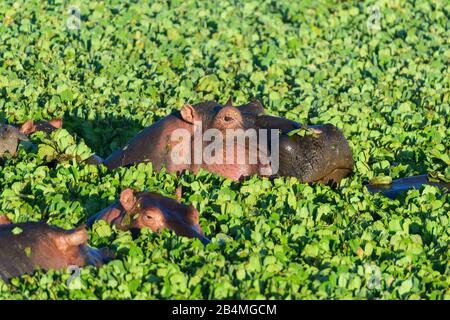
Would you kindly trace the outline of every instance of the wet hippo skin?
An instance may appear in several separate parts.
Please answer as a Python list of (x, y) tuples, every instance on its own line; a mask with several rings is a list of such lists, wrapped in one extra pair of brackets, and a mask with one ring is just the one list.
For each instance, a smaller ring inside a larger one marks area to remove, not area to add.
[[(72, 230), (66, 230), (40, 222), (29, 222), (17, 224), (4, 224), (0, 225), (0, 277), (4, 280), (23, 275), (32, 273), (36, 270), (63, 269), (75, 265), (81, 267), (88, 265), (92, 265), (99, 266), (108, 261), (112, 258), (112, 253), (105, 249), (100, 250), (92, 248), (87, 245), (88, 236), (87, 232), (84, 228), (80, 228)], [(16, 228), (20, 228), (21, 232), (16, 234), (12, 233)]]
[(150, 228), (154, 233), (166, 228), (174, 231), (177, 235), (181, 236), (198, 238), (205, 244), (211, 242), (204, 235), (199, 223), (199, 212), (191, 205), (185, 205), (176, 200), (154, 192), (138, 192), (128, 188), (121, 193), (119, 200), (88, 219), (88, 226), (92, 226), (95, 221), (104, 220), (111, 224), (116, 226), (119, 230), (131, 230), (134, 236), (137, 236), (141, 228)]
[[(239, 106), (233, 106), (230, 98), (226, 105), (222, 105), (215, 102), (205, 102), (194, 105), (185, 104), (180, 110), (169, 115), (139, 133), (127, 143), (125, 147), (106, 158), (103, 163), (110, 169), (148, 161), (152, 162), (156, 170), (160, 170), (163, 165), (170, 172), (181, 172), (189, 170), (195, 173), (201, 168), (235, 180), (255, 174), (260, 174), (260, 163), (252, 164), (247, 163), (242, 164), (234, 163), (209, 164), (204, 161), (200, 163), (195, 163), (192, 150), (184, 149), (182, 153), (191, 153), (192, 157), (189, 162), (180, 164), (173, 161), (171, 150), (180, 146), (180, 141), (173, 141), (171, 136), (174, 130), (183, 129), (190, 133), (192, 139), (194, 139), (194, 132), (199, 129), (199, 122), (203, 132), (209, 129), (216, 129), (223, 133), (223, 137), (226, 138), (226, 130), (254, 128), (256, 115), (264, 110), (261, 104), (255, 101)], [(90, 160), (91, 163), (97, 163), (99, 158)], [(224, 158), (227, 158), (223, 148)], [(194, 147), (194, 141), (190, 146)], [(204, 147), (206, 143), (202, 142)]]
[[(319, 135), (319, 139), (313, 139), (309, 137), (291, 137), (287, 135), (290, 130), (300, 128), (300, 124), (291, 120), (264, 114), (264, 109), (260, 102), (256, 101), (234, 107), (231, 99), (224, 105), (214, 102), (206, 102), (193, 105), (186, 105), (179, 111), (173, 113), (145, 129), (137, 135), (122, 149), (115, 152), (102, 162), (110, 169), (142, 162), (151, 161), (158, 171), (163, 165), (171, 172), (181, 172), (185, 170), (196, 172), (201, 168), (235, 180), (251, 175), (270, 176), (277, 174), (281, 176), (295, 176), (303, 182), (319, 182), (338, 181), (351, 172), (353, 165), (353, 161), (350, 148), (342, 133), (335, 127), (331, 125), (317, 126), (315, 130)], [(193, 135), (196, 128), (195, 124), (201, 122), (203, 131), (210, 129), (216, 129), (225, 133), (227, 129), (279, 129), (281, 133), (280, 172), (269, 172), (270, 164), (261, 160), (266, 160), (272, 150), (264, 150), (258, 144), (258, 156), (262, 154), (257, 163), (231, 163), (209, 164), (205, 163), (185, 165), (175, 164), (171, 158), (170, 151), (177, 146), (177, 142), (171, 141), (170, 137), (173, 130), (181, 128), (186, 129)], [(100, 158), (93, 159), (90, 163), (100, 163)]]
[(375, 193), (380, 192), (392, 199), (397, 197), (401, 193), (413, 188), (416, 189), (420, 189), (421, 186), (425, 184), (436, 186), (450, 193), (450, 183), (438, 182), (434, 182), (429, 180), (427, 174), (424, 175), (414, 176), (397, 179), (393, 180), (392, 184), (386, 185), (370, 185), (370, 184), (366, 186), (369, 192)]
[(352, 172), (354, 163), (351, 151), (347, 141), (341, 131), (336, 127), (330, 124), (325, 125), (310, 127), (314, 129), (315, 134), (306, 136), (282, 134), (280, 137), (280, 163), (279, 176), (294, 176), (302, 182), (317, 182), (328, 183), (333, 181), (338, 183), (343, 178)]
[(62, 119), (53, 119), (49, 121), (37, 121), (29, 120), (17, 128), (17, 127), (10, 125), (4, 124), (0, 124), (0, 157), (2, 157), (5, 153), (9, 153), (11, 156), (15, 156), (17, 151), (18, 146), (20, 141), (27, 141), (29, 140), (27, 136), (37, 131), (42, 131), (48, 133), (62, 127)]

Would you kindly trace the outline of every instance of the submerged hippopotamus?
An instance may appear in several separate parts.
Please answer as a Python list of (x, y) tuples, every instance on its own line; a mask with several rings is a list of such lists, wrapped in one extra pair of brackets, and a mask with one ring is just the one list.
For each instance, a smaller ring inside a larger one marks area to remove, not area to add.
[(96, 249), (92, 248), (87, 245), (88, 236), (87, 232), (84, 228), (80, 228), (72, 230), (66, 230), (40, 222), (26, 222), (28, 223), (10, 224), (4, 224), (0, 225), (0, 278), (5, 280), (25, 274), (29, 274), (39, 269), (47, 270), (52, 269), (63, 269), (72, 266), (82, 267), (88, 265), (92, 265), (99, 266), (108, 261), (112, 258), (112, 254), (105, 249)]
[(4, 124), (0, 124), (0, 157), (1, 157), (8, 152), (11, 156), (15, 156), (17, 151), (18, 145), (20, 141), (27, 141), (29, 140), (27, 136), (37, 131), (42, 131), (48, 133), (53, 131), (62, 127), (62, 119), (53, 119), (49, 121), (37, 121), (29, 120), (22, 124), (21, 126), (17, 127), (10, 125)]
[(28, 137), (24, 134), (19, 131), (19, 129), (13, 126), (5, 124), (0, 124), (0, 157), (4, 157), (3, 156), (8, 153), (12, 156), (15, 156), (17, 151), (18, 146), (20, 141), (28, 141)]
[(28, 135), (38, 131), (41, 131), (49, 134), (50, 133), (58, 129), (62, 128), (62, 123), (63, 125), (62, 119), (58, 118), (57, 118), (46, 121), (37, 121), (29, 120), (24, 123), (20, 126), (19, 131), (24, 134)]
[[(264, 107), (257, 101), (234, 107), (231, 99), (224, 105), (214, 102), (205, 102), (194, 105), (186, 104), (178, 111), (171, 114), (145, 129), (128, 142), (124, 148), (115, 152), (102, 162), (110, 169), (150, 161), (158, 171), (164, 165), (169, 172), (180, 172), (186, 170), (196, 172), (202, 168), (235, 180), (251, 175), (270, 176), (278, 175), (285, 176), (295, 176), (303, 182), (327, 182), (331, 180), (338, 181), (351, 172), (353, 167), (352, 153), (342, 132), (332, 125), (317, 126), (313, 128), (317, 136), (304, 138), (287, 135), (290, 130), (301, 128), (300, 124), (290, 120), (264, 114)], [(246, 140), (251, 138), (253, 133), (257, 140), (256, 146), (252, 147)], [(263, 140), (259, 134), (265, 133), (267, 139)], [(207, 158), (204, 151), (210, 151), (214, 149)], [(181, 130), (186, 136), (177, 135)], [(199, 158), (197, 150), (199, 146), (201, 150)], [(279, 138), (279, 145), (273, 142)], [(212, 146), (219, 139), (220, 144)], [(272, 132), (280, 133), (279, 137)], [(243, 160), (238, 155), (244, 155)], [(280, 150), (278, 159), (278, 146)]]
[[(198, 238), (205, 244), (211, 242), (204, 235), (199, 223), (199, 214), (193, 205), (185, 205), (174, 199), (166, 197), (154, 192), (137, 192), (127, 188), (121, 194), (119, 200), (88, 219), (87, 225), (92, 226), (96, 220), (104, 220), (111, 224), (116, 226), (119, 230), (129, 230), (136, 236), (140, 228), (150, 228), (154, 233), (166, 228), (172, 230), (179, 236), (194, 237)], [(180, 188), (177, 192), (180, 199), (181, 195)]]
[(392, 181), (392, 183), (384, 185), (367, 185), (368, 191), (374, 193), (381, 192), (386, 196), (393, 199), (397, 197), (401, 193), (406, 191), (412, 188), (416, 189), (420, 189), (421, 186), (425, 184), (435, 186), (450, 193), (450, 183), (430, 181), (427, 175), (414, 176), (397, 179)]

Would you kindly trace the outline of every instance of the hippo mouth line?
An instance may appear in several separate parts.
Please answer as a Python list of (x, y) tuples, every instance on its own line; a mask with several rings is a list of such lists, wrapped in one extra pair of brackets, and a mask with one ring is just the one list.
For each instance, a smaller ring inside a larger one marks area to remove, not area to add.
[(313, 181), (311, 182), (316, 183), (327, 183), (333, 180), (333, 181), (337, 182), (341, 180), (341, 179), (349, 174), (352, 170), (352, 168), (342, 167), (338, 167), (329, 172), (325, 174), (320, 178)]

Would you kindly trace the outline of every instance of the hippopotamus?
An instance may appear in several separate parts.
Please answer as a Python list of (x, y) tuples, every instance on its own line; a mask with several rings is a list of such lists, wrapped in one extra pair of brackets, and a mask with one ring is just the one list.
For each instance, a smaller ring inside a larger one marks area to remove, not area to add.
[[(199, 223), (199, 213), (193, 205), (185, 205), (174, 199), (166, 197), (154, 192), (137, 192), (127, 187), (120, 195), (119, 200), (89, 218), (87, 222), (87, 226), (92, 226), (96, 220), (103, 220), (115, 226), (120, 230), (130, 230), (135, 237), (141, 228), (150, 228), (154, 233), (166, 228), (174, 231), (177, 235), (194, 238), (199, 238), (204, 245), (210, 242), (204, 235)], [(179, 199), (181, 192), (179, 188), (176, 195)]]
[(40, 131), (44, 132), (48, 134), (58, 129), (62, 128), (62, 123), (63, 125), (62, 119), (58, 118), (55, 118), (48, 121), (37, 121), (29, 120), (22, 124), (19, 129), (20, 133), (27, 135), (31, 134), (35, 132)]
[[(104, 164), (110, 169), (150, 161), (154, 166), (156, 170), (160, 170), (164, 165), (169, 172), (181, 172), (187, 170), (196, 172), (201, 168), (232, 178), (237, 179), (244, 175), (256, 174), (259, 169), (256, 165), (216, 163), (206, 164), (204, 160), (196, 161), (195, 154), (191, 148), (195, 146), (194, 135), (197, 131), (201, 135), (209, 129), (214, 129), (224, 131), (228, 129), (246, 129), (247, 117), (243, 116), (244, 112), (254, 115), (261, 106), (255, 102), (240, 106), (234, 107), (229, 104), (223, 106), (215, 102), (206, 102), (195, 105), (185, 104), (180, 110), (169, 115), (140, 132), (123, 148), (115, 152), (104, 160)], [(189, 142), (194, 142), (183, 149), (182, 144), (178, 139), (174, 139), (173, 133), (177, 130), (187, 131)], [(174, 162), (173, 149), (178, 149), (178, 153), (189, 155), (189, 160), (184, 163)], [(204, 147), (205, 143), (200, 136), (200, 148)]]
[(86, 229), (82, 227), (71, 230), (67, 230), (41, 222), (27, 222), (16, 224), (4, 224), (0, 225), (0, 278), (6, 281), (13, 277), (20, 276), (24, 274), (30, 274), (37, 270), (63, 269), (72, 266), (82, 267), (88, 265), (99, 266), (107, 262), (112, 258), (112, 254), (106, 249), (95, 249), (87, 245), (88, 235)]
[(19, 129), (13, 126), (5, 124), (0, 124), (0, 157), (3, 157), (7, 152), (12, 156), (16, 155), (18, 145), (20, 141), (27, 141), (29, 140), (27, 136), (19, 131)]
[(318, 126), (309, 126), (310, 134), (302, 136), (295, 134), (290, 135), (288, 130), (283, 130), (280, 136), (280, 153), (279, 157), (280, 161), (279, 176), (293, 176), (302, 182), (319, 182), (324, 183), (339, 182), (352, 171), (354, 162), (348, 143), (341, 131), (333, 125), (329, 124)]
[(369, 184), (366, 186), (369, 192), (375, 193), (380, 192), (386, 196), (393, 199), (397, 197), (401, 193), (406, 191), (412, 188), (416, 189), (420, 189), (421, 186), (425, 184), (435, 186), (443, 190), (447, 190), (447, 192), (450, 192), (450, 183), (430, 181), (428, 176), (425, 174), (422, 175), (407, 177), (394, 180), (390, 184), (382, 185), (373, 185)]
[[(128, 142), (125, 147), (108, 156), (102, 163), (110, 169), (150, 161), (158, 171), (164, 165), (169, 172), (181, 172), (187, 169), (195, 173), (201, 168), (235, 180), (252, 175), (269, 176), (296, 176), (303, 182), (327, 182), (331, 180), (338, 181), (352, 171), (353, 165), (352, 153), (342, 132), (334, 126), (329, 124), (312, 128), (318, 136), (305, 138), (288, 136), (290, 130), (302, 128), (300, 124), (290, 120), (265, 114), (262, 104), (257, 100), (243, 105), (234, 106), (231, 97), (224, 106), (214, 101), (205, 102), (194, 105), (186, 104), (178, 111), (174, 112), (143, 130)], [(247, 133), (252, 129), (259, 133), (270, 130), (280, 132), (280, 157), (277, 162), (278, 166), (274, 167), (276, 151), (273, 146), (276, 139), (273, 135), (269, 135), (266, 146), (261, 141), (259, 136), (256, 148), (251, 149), (248, 145), (244, 145), (246, 161), (238, 161), (236, 149), (239, 147), (239, 137), (248, 138)], [(195, 147), (199, 144), (204, 150), (210, 140), (204, 138), (208, 129), (221, 133), (223, 140), (222, 146), (215, 150), (215, 154), (222, 154), (222, 159), (228, 159), (228, 154), (233, 161), (208, 161), (204, 158), (197, 162)], [(181, 130), (188, 133), (191, 144), (183, 144), (187, 139), (174, 139), (174, 133)], [(174, 156), (175, 151), (179, 155), (187, 157), (188, 161), (180, 162)], [(258, 155), (256, 161), (251, 162), (247, 161), (253, 153)], [(230, 148), (224, 148), (228, 141), (238, 141)], [(239, 132), (236, 139), (227, 139), (231, 133)]]
[(5, 215), (0, 215), (0, 225), (4, 224), (8, 224), (11, 223), (11, 222), (7, 216)]
[(37, 121), (29, 120), (24, 123), (18, 127), (6, 124), (0, 124), (0, 156), (1, 158), (5, 153), (9, 153), (12, 157), (16, 155), (18, 145), (20, 141), (29, 141), (28, 136), (29, 135), (37, 131), (41, 131), (49, 133), (57, 129), (62, 127), (62, 119), (53, 119), (49, 121)]

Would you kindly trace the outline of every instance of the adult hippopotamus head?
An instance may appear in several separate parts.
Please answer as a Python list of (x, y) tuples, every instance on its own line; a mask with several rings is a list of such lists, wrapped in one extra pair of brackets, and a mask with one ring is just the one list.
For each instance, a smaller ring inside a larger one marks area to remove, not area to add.
[(154, 232), (158, 232), (164, 229), (168, 229), (173, 230), (178, 236), (193, 237), (199, 238), (205, 244), (210, 242), (204, 235), (199, 223), (199, 214), (195, 207), (191, 205), (185, 205), (176, 200), (154, 192), (137, 192), (127, 188), (122, 192), (118, 201), (88, 219), (88, 225), (92, 226), (95, 221), (103, 220), (115, 226), (120, 230), (129, 230), (136, 236), (140, 229), (144, 228), (148, 228)]
[[(27, 222), (25, 223), (0, 225), (0, 278), (7, 280), (11, 278), (25, 274), (31, 273), (39, 269), (47, 270), (52, 269), (63, 269), (72, 266), (82, 267), (88, 265), (92, 265), (99, 266), (107, 262), (114, 257), (113, 253), (107, 249), (96, 249), (88, 246), (87, 242), (88, 238), (88, 233), (83, 227), (71, 230), (66, 230), (40, 222)], [(14, 232), (18, 230), (21, 232)]]
[(18, 127), (6, 124), (0, 124), (0, 157), (2, 157), (5, 153), (9, 153), (10, 155), (15, 156), (17, 152), (17, 148), (20, 141), (29, 141), (28, 136), (29, 135), (37, 131), (42, 131), (48, 133), (50, 133), (55, 130), (62, 127), (62, 119), (53, 119), (49, 121), (37, 121), (29, 120), (24, 123)]
[(352, 172), (354, 163), (351, 150), (346, 139), (343, 134), (336, 126), (329, 124), (311, 126), (307, 127), (289, 119), (263, 114), (258, 114), (255, 119), (254, 123), (256, 128), (261, 129), (279, 129), (278, 144), (273, 141), (269, 144), (270, 148), (270, 159), (273, 162), (277, 156), (277, 171), (272, 173), (275, 176), (296, 177), (300, 181), (305, 183), (316, 182), (328, 183), (333, 182), (338, 182), (347, 175)]
[(0, 157), (7, 153), (8, 153), (12, 156), (16, 155), (18, 145), (20, 141), (28, 141), (28, 137), (24, 134), (19, 131), (19, 129), (13, 126), (5, 124), (0, 124)]
[[(256, 101), (234, 107), (231, 97), (225, 105), (211, 101), (194, 105), (186, 104), (178, 111), (171, 114), (145, 129), (131, 140), (122, 150), (118, 150), (103, 162), (110, 169), (146, 161), (151, 161), (157, 170), (164, 166), (171, 172), (180, 172), (186, 170), (196, 172), (201, 168), (235, 180), (251, 175), (270, 176), (276, 175), (297, 177), (303, 182), (327, 182), (331, 180), (338, 181), (352, 170), (353, 162), (350, 149), (342, 133), (332, 125), (319, 126), (314, 129), (319, 137), (299, 137), (288, 135), (289, 130), (302, 128), (300, 124), (287, 119), (264, 114), (264, 108), (260, 102)], [(265, 130), (267, 140), (261, 139), (260, 133)], [(252, 146), (251, 141), (256, 141), (256, 146)], [(273, 135), (274, 130), (278, 135)]]
[[(254, 101), (240, 106), (233, 106), (231, 100), (224, 105), (214, 102), (205, 102), (194, 105), (186, 104), (178, 111), (174, 112), (142, 131), (127, 143), (125, 147), (106, 158), (103, 163), (110, 169), (148, 161), (152, 162), (157, 171), (164, 165), (169, 172), (181, 172), (185, 170), (196, 172), (202, 168), (236, 180), (244, 176), (259, 174), (259, 167), (257, 163), (239, 163), (235, 162), (227, 163), (214, 160), (210, 161), (203, 157), (203, 152), (208, 143), (204, 138), (213, 131), (220, 133), (223, 138), (227, 136), (226, 132), (232, 130), (240, 130), (244, 131), (250, 128), (254, 128), (256, 116), (264, 110), (259, 102)], [(216, 154), (221, 154), (222, 158), (226, 158), (229, 154), (223, 146), (216, 148)], [(200, 158), (196, 156), (200, 153)]]

